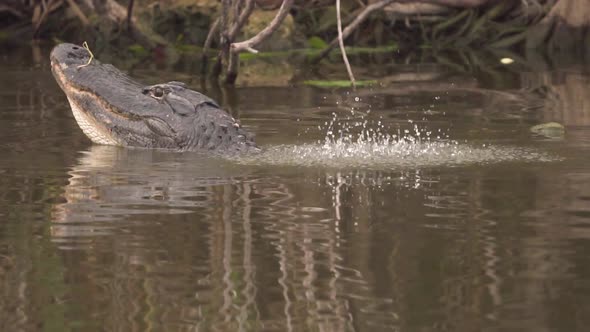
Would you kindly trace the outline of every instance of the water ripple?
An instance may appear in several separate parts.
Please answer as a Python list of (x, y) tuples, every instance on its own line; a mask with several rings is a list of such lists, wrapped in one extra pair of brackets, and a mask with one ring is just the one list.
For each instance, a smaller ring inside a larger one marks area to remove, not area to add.
[(385, 140), (380, 142), (369, 142), (365, 141), (349, 142), (338, 141), (321, 144), (286, 145), (271, 146), (259, 155), (242, 157), (237, 161), (244, 164), (263, 165), (305, 166), (320, 166), (334, 168), (364, 167), (372, 169), (442, 166), (494, 163), (515, 161), (534, 162), (542, 162), (559, 161), (559, 157), (532, 148), (507, 146), (483, 145), (478, 146), (451, 141), (413, 142), (405, 140), (392, 141)]

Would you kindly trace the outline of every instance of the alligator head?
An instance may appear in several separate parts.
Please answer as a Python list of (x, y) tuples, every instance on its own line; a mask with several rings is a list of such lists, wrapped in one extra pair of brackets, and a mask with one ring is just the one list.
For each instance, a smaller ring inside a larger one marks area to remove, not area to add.
[(77, 123), (85, 134), (95, 143), (102, 144), (135, 147), (172, 149), (181, 151), (194, 150), (213, 150), (219, 152), (242, 152), (259, 150), (249, 134), (238, 124), (234, 118), (220, 108), (216, 102), (201, 93), (189, 89), (182, 82), (171, 82), (147, 86), (142, 85), (109, 64), (103, 64), (91, 58), (88, 49), (72, 44), (60, 44), (53, 49), (50, 56), (52, 73), (59, 85), (66, 95)]

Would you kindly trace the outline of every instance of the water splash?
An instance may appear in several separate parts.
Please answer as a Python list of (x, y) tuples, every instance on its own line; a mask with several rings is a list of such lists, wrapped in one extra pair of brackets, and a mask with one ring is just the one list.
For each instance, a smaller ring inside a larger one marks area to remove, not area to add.
[[(324, 139), (312, 144), (290, 145), (280, 145), (268, 147), (259, 155), (242, 157), (237, 162), (257, 165), (314, 166), (337, 168), (353, 168), (360, 167), (374, 169), (392, 169), (400, 168), (493, 163), (513, 161), (529, 161), (544, 162), (560, 160), (559, 158), (533, 148), (524, 147), (461, 143), (451, 139), (439, 130), (436, 134), (418, 126), (410, 120), (410, 129), (393, 129), (383, 124), (381, 120), (371, 121), (361, 118), (348, 117), (341, 120), (333, 113), (333, 118), (317, 128), (326, 132)], [(354, 117), (354, 109), (350, 112)]]

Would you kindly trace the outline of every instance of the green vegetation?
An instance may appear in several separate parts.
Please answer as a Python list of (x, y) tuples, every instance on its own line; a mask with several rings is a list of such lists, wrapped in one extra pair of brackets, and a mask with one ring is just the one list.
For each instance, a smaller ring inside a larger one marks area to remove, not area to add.
[[(303, 82), (306, 85), (324, 88), (344, 88), (351, 87), (351, 81), (347, 80), (308, 80)], [(360, 81), (358, 80), (355, 82), (357, 86), (370, 86), (379, 83), (375, 80), (368, 80)]]
[(307, 41), (310, 48), (315, 49), (322, 49), (326, 47), (327, 47), (327, 43), (322, 39), (321, 38), (316, 36), (312, 36)]
[(149, 51), (145, 49), (142, 45), (137, 44), (133, 44), (127, 47), (128, 51), (133, 55), (139, 57), (144, 57), (148, 55), (149, 55)]
[[(202, 58), (200, 72), (233, 85), (238, 75), (239, 60), (297, 56), (305, 56), (310, 64), (315, 65), (326, 59), (332, 62), (343, 60), (330, 55), (337, 55), (336, 9), (333, 2), (320, 1), (270, 0), (249, 2), (209, 0), (190, 1), (184, 0), (170, 0), (165, 3), (155, 0), (75, 0), (46, 2), (42, 0), (9, 0), (0, 11), (0, 42), (20, 42), (33, 39), (75, 41), (88, 40), (93, 50), (128, 55), (142, 59), (150, 56), (167, 57), (169, 63), (176, 61), (179, 54)], [(343, 38), (347, 55), (400, 51), (405, 54), (428, 49), (435, 53), (451, 52), (468, 48), (521, 52), (525, 48), (542, 48), (551, 53), (569, 54), (590, 52), (590, 9), (583, 0), (464, 1), (460, 0), (430, 1), (429, 6), (419, 6), (412, 2), (396, 2), (394, 6), (390, 0), (342, 0), (340, 12), (343, 19)]]
[[(279, 58), (299, 55), (303, 55), (309, 57), (313, 57), (319, 55), (322, 49), (319, 49), (311, 47), (313, 48), (298, 49), (294, 49), (286, 51), (282, 51), (250, 53), (240, 53), (239, 58), (241, 60), (245, 60), (269, 58)], [(398, 49), (397, 45), (392, 44), (387, 46), (377, 47), (346, 47), (345, 49), (347, 54), (350, 55), (371, 54), (386, 53), (392, 52)], [(334, 49), (333, 54), (341, 54), (340, 49)]]

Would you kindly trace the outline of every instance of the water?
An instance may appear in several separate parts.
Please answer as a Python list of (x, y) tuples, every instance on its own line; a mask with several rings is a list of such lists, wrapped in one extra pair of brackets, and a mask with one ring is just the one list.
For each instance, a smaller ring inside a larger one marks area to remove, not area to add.
[[(176, 153), (91, 145), (76, 125), (64, 97), (49, 73), (46, 50), (5, 51), (0, 71), (0, 331), (567, 331), (584, 330), (590, 321), (590, 260), (590, 111), (586, 93), (590, 85), (583, 68), (570, 67), (541, 71), (515, 67), (496, 69), (495, 79), (475, 73), (455, 73), (436, 65), (397, 65), (367, 62), (365, 72), (390, 83), (354, 92), (295, 86), (265, 86), (257, 81), (235, 90), (207, 90), (222, 103), (253, 132), (264, 149), (263, 154), (235, 159), (213, 158), (193, 153)], [(179, 68), (130, 68), (131, 73), (146, 80), (187, 80), (195, 88), (199, 81), (189, 81)], [(568, 126), (564, 138), (548, 138), (531, 135), (531, 125), (556, 120)]]

